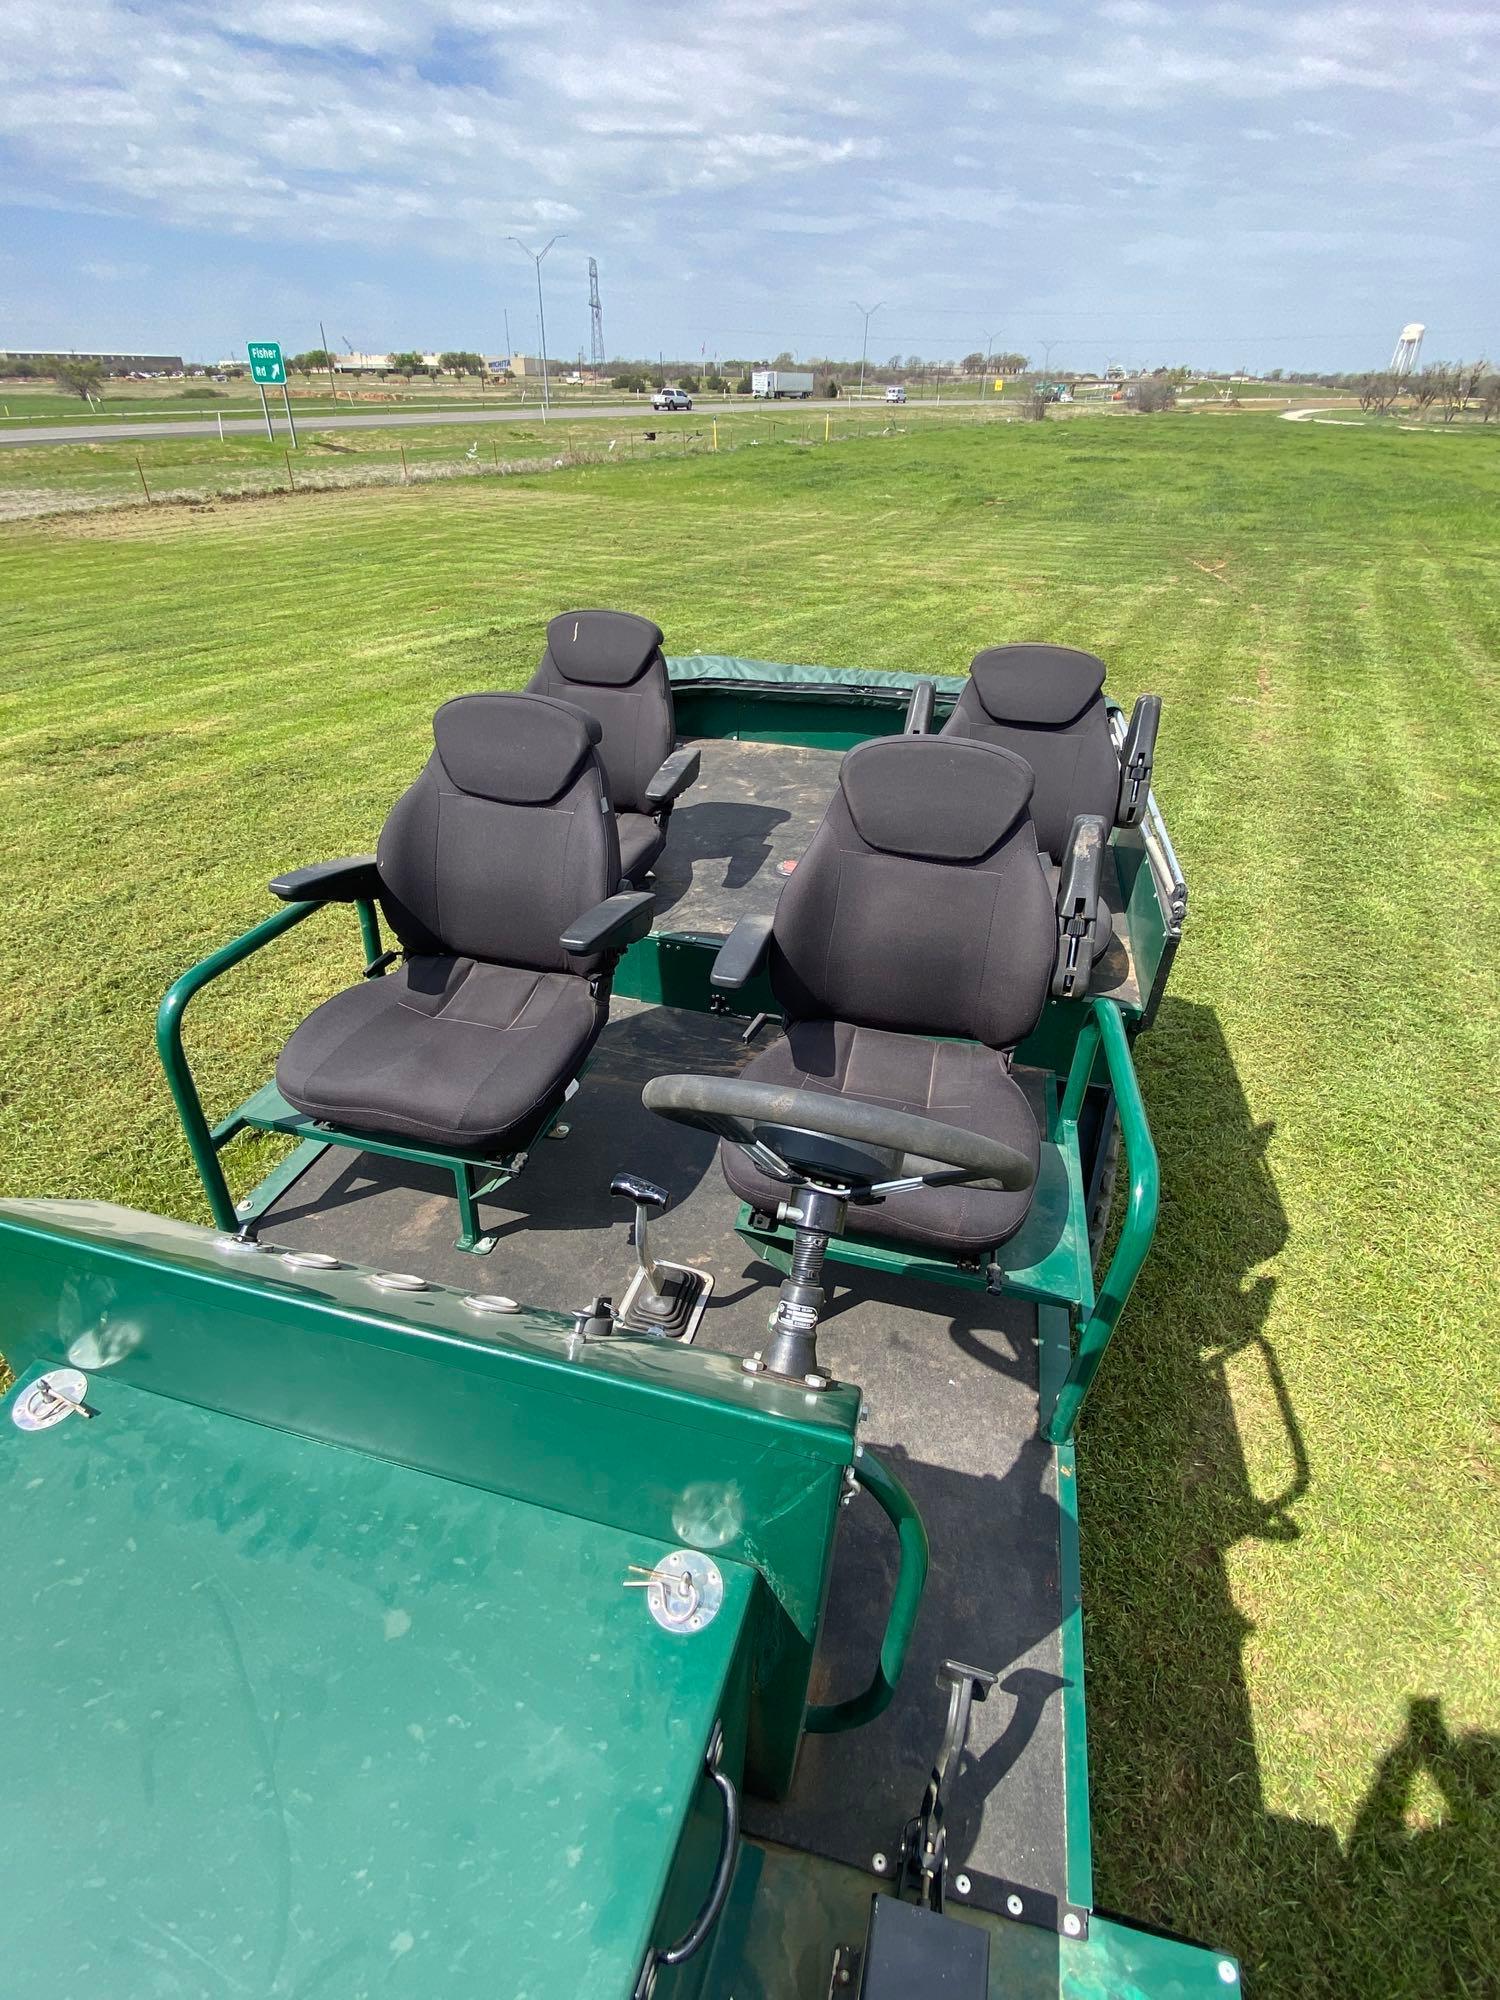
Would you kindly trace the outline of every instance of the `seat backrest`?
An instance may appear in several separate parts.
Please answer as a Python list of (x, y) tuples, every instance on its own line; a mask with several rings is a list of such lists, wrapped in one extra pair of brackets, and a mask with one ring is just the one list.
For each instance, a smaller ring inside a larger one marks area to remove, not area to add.
[(1031, 810), (1039, 845), (1060, 864), (1076, 815), (1100, 814), (1113, 825), (1120, 787), (1120, 765), (1110, 736), (1107, 706), (1102, 692), (1106, 668), (1095, 655), (1078, 649), (1050, 644), (1012, 644), (981, 651), (972, 660), (969, 680), (940, 734), (998, 744), (1027, 760), (1037, 780)]
[(617, 811), (648, 812), (644, 789), (673, 748), (675, 730), (671, 690), (662, 648), (663, 632), (650, 620), (630, 613), (597, 609), (568, 612), (550, 620), (547, 629), (547, 647), (526, 691), (572, 701), (596, 718), (603, 730), (601, 750)]
[(1025, 762), (995, 745), (900, 735), (867, 741), (845, 755), (834, 800), (780, 895), (774, 922), (769, 974), (779, 1003), (792, 1019), (827, 1017), (900, 1031), (970, 1038), (998, 1048), (1012, 1047), (1034, 1027), (1046, 999), (1055, 955), (1056, 920), (1028, 810), (1034, 780)]
[(528, 694), (479, 693), (450, 700), (433, 717), (434, 750), (420, 776), (393, 806), (376, 847), (383, 909), (407, 951), (442, 952), (539, 970), (593, 971), (599, 959), (571, 957), (558, 942), (567, 924), (617, 891), (619, 875), (618, 839), (606, 777), (597, 752), (600, 725), (568, 703)]

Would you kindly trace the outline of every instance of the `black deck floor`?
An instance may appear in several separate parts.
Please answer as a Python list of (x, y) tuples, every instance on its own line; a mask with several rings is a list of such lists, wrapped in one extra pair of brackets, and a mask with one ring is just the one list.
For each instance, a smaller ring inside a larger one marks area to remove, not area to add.
[[(956, 1289), (890, 1280), (844, 1266), (819, 1341), (824, 1365), (864, 1387), (870, 1416), (863, 1436), (912, 1492), (930, 1534), (933, 1569), (901, 1691), (885, 1715), (857, 1733), (807, 1739), (792, 1799), (780, 1808), (747, 1801), (749, 1830), (868, 1868), (874, 1851), (893, 1855), (938, 1749), (947, 1705), (935, 1672), (948, 1656), (998, 1672), (1002, 1683), (973, 1717), (969, 1760), (949, 1809), (950, 1855), (972, 1877), (975, 1903), (1002, 1908), (1002, 1882), (1062, 1896), (1064, 1849), (1057, 1506), (1052, 1452), (1037, 1439), (1036, 1329), (1031, 1309)], [(670, 1186), (673, 1198), (657, 1232), (658, 1254), (711, 1268), (717, 1287), (699, 1341), (740, 1355), (761, 1346), (778, 1279), (732, 1233), (736, 1209), (707, 1137), (651, 1117), (639, 1100), (647, 1076), (680, 1069), (731, 1071), (747, 1059), (734, 1022), (620, 1001), (569, 1114), (569, 1136), (539, 1144), (525, 1173), (482, 1208), (499, 1242), (483, 1259), (453, 1249), (457, 1220), (450, 1179), (384, 1159), (332, 1148), (266, 1215), (264, 1241), (327, 1249), (361, 1265), (412, 1270), (430, 1278), (565, 1310), (586, 1305), (597, 1291), (620, 1299), (633, 1266), (626, 1207), (608, 1194), (611, 1176), (628, 1166)], [(895, 1540), (874, 1502), (864, 1495), (843, 1516), (815, 1699), (834, 1699), (863, 1687), (877, 1657), (895, 1566)]]
[[(781, 887), (812, 838), (836, 786), (843, 751), (711, 738), (695, 740), (701, 756), (700, 779), (670, 817), (668, 844), (655, 872), (658, 926), (661, 930), (726, 934), (742, 915), (773, 911)], [(1141, 996), (1121, 924), (1117, 938), (1095, 966), (1090, 990), (1138, 1006)], [(1111, 857), (1106, 856), (1105, 899), (1118, 908), (1118, 882)]]
[(655, 870), (658, 922), (665, 929), (727, 933), (742, 915), (773, 911), (782, 883), (808, 845), (835, 790), (842, 751), (720, 739), (699, 739), (700, 779), (671, 814), (668, 845)]

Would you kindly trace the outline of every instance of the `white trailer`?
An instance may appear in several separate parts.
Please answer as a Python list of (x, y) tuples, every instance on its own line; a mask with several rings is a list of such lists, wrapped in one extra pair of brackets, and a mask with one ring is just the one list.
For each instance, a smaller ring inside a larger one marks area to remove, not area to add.
[(811, 371), (766, 368), (753, 370), (752, 375), (752, 397), (770, 399), (811, 399), (814, 387), (814, 377)]

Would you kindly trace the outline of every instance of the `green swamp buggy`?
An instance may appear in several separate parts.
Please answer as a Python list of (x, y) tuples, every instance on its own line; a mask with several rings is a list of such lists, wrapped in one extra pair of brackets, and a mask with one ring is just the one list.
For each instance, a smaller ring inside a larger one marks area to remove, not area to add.
[[(1108, 713), (1090, 656), (1034, 647), (981, 654), (968, 682), (663, 657), (648, 622), (595, 612), (558, 619), (528, 694), (462, 696), (437, 714), (433, 756), (366, 855), (277, 878), (275, 911), (179, 978), (159, 1010), (158, 1044), (213, 1219), (207, 1228), (101, 1204), (18, 1200), (0, 1207), (11, 1387), (0, 1424), (0, 1487), (14, 1563), (1, 1635), (7, 2000), (462, 2000), (946, 1996), (1211, 1996), (1239, 1988), (1233, 1959), (1103, 1914), (1092, 1895), (1075, 1425), (1156, 1223), (1156, 1159), (1130, 1056), (1164, 989), (1186, 892), (1149, 789), (1154, 709)], [(295, 1030), (270, 1081), (227, 1116), (204, 1111), (182, 1046), (183, 1017), (200, 991), (332, 903), (349, 905), (352, 983)], [(221, 1158), (247, 1129), (283, 1135), (284, 1158), (236, 1203)], [(1119, 1173), (1113, 1248), (1101, 1226)]]

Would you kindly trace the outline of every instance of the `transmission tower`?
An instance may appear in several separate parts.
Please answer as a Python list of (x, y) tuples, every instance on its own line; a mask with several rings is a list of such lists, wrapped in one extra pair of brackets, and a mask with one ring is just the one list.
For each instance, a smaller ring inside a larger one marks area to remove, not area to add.
[(1391, 371), (1399, 376), (1405, 376), (1414, 370), (1418, 361), (1425, 329), (1424, 324), (1413, 322), (1402, 328), (1392, 359)]
[(605, 354), (602, 323), (602, 307), (600, 295), (597, 260), (591, 256), (588, 263), (589, 279), (589, 302), (591, 321), (591, 364), (594, 370), (601, 371), (605, 364)]

